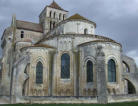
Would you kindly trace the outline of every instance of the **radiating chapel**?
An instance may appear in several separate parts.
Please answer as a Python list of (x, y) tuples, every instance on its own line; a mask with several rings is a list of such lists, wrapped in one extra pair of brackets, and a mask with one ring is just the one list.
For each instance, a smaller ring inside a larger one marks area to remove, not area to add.
[(17, 20), (15, 15), (13, 15), (11, 25), (5, 29), (1, 38), (2, 57), (0, 63), (0, 103), (106, 103), (128, 101), (134, 101), (138, 100), (138, 70), (135, 61), (131, 58), (122, 53), (122, 45), (119, 43), (109, 38), (95, 34), (96, 27), (96, 23), (78, 14), (68, 17), (69, 12), (60, 7), (54, 0), (50, 5), (47, 5), (39, 15), (39, 23), (34, 23), (25, 21)]

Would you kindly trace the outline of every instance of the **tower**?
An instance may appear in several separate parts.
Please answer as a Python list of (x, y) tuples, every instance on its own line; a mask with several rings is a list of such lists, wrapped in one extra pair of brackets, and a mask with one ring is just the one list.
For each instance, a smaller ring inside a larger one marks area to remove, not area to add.
[(43, 29), (43, 33), (46, 34), (51, 30), (60, 22), (66, 19), (68, 14), (68, 11), (67, 11), (63, 9), (54, 1), (50, 4), (51, 5), (46, 6), (42, 12), (40, 13), (39, 18), (39, 23), (42, 25)]

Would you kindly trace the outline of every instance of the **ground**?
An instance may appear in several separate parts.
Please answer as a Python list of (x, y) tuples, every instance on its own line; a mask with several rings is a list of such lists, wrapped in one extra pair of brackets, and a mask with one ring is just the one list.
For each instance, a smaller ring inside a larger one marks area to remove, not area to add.
[(127, 103), (121, 103), (107, 104), (16, 104), (2, 105), (3, 106), (138, 106), (138, 102), (131, 102)]

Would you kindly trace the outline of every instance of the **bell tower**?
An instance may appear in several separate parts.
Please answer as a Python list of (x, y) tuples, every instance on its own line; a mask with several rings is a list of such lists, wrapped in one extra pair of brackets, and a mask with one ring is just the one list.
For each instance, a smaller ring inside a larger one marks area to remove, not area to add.
[(68, 14), (68, 11), (67, 11), (62, 8), (54, 1), (50, 4), (51, 5), (46, 6), (42, 12), (40, 13), (39, 18), (39, 22), (43, 27), (43, 33), (46, 34), (51, 30), (60, 22), (66, 19)]

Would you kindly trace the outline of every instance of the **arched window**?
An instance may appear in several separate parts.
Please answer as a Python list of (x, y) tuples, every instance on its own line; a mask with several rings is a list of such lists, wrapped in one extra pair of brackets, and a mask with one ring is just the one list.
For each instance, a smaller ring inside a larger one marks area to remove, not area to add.
[(61, 58), (61, 78), (66, 79), (70, 78), (70, 56), (66, 53), (62, 55)]
[(51, 19), (52, 15), (52, 11), (50, 11), (49, 16)]
[(24, 31), (21, 31), (21, 38), (24, 38)]
[(88, 34), (88, 29), (86, 27), (84, 30), (84, 34)]
[(93, 82), (93, 65), (92, 61), (89, 60), (87, 63), (87, 82)]
[(41, 62), (39, 61), (36, 66), (36, 83), (38, 84), (42, 84), (43, 82), (43, 66)]
[(57, 23), (53, 22), (53, 28), (57, 25), (55, 24)]
[(63, 16), (63, 20), (65, 20), (65, 13)]
[(111, 82), (116, 82), (116, 65), (114, 60), (112, 59), (111, 58), (108, 62), (108, 81)]
[(59, 15), (59, 20), (61, 20), (61, 12)]
[(54, 18), (56, 18), (56, 12), (54, 12)]
[(50, 21), (50, 31), (52, 28), (52, 21)]

